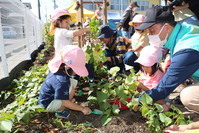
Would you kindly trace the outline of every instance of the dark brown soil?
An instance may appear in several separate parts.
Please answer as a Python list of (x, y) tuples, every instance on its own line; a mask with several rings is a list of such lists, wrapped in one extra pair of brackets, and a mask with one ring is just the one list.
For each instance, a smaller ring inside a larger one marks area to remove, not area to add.
[(144, 119), (139, 112), (133, 112), (128, 110), (124, 110), (123, 112), (122, 110), (118, 116), (114, 116), (112, 120), (107, 125), (102, 127), (101, 122), (101, 120), (99, 116), (94, 114), (88, 115), (86, 116), (84, 115), (80, 112), (72, 111), (72, 112), (69, 118), (69, 121), (72, 121), (76, 123), (83, 123), (86, 121), (87, 121), (93, 124), (94, 127), (98, 129), (97, 130), (96, 132), (113, 133), (149, 133), (151, 132), (147, 131), (147, 126)]

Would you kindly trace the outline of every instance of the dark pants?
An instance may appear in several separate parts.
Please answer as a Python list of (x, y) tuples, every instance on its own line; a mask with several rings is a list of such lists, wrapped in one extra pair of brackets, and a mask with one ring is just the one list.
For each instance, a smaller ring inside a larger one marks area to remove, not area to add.
[[(126, 52), (123, 56), (123, 63), (129, 65), (129, 66), (133, 66), (136, 73), (137, 72), (140, 70), (140, 66), (139, 63), (135, 63), (135, 59), (136, 61), (138, 58), (136, 54), (132, 51), (130, 51)], [(123, 70), (125, 71), (125, 67)]]

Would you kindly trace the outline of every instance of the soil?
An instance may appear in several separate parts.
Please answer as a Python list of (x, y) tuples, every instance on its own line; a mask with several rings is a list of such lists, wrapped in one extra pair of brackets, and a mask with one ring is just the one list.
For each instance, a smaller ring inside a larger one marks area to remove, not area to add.
[[(152, 131), (148, 131), (147, 129), (146, 120), (141, 116), (140, 112), (136, 112), (128, 110), (124, 110), (119, 113), (119, 115), (113, 117), (113, 118), (106, 126), (102, 126), (100, 116), (95, 114), (85, 115), (84, 116), (82, 112), (75, 111), (71, 111), (70, 115), (68, 119), (61, 119), (62, 123), (69, 121), (75, 125), (76, 124), (86, 123), (93, 127), (92, 129), (92, 133), (152, 133)], [(17, 125), (14, 130), (18, 129), (18, 133), (85, 133), (85, 131), (80, 128), (72, 131), (70, 129), (62, 128), (61, 128), (59, 124), (53, 124), (52, 120), (56, 120), (54, 113), (41, 113), (34, 117), (29, 124), (21, 125)], [(174, 104), (182, 111), (183, 111), (186, 116), (189, 115), (191, 119), (191, 120), (195, 121), (199, 120), (199, 115), (195, 113), (187, 111), (182, 104)], [(80, 96), (75, 96), (77, 103), (85, 106), (88, 105), (87, 99), (87, 95), (84, 95)], [(96, 107), (91, 107), (92, 110)]]
[[(106, 126), (102, 126), (101, 124), (101, 120), (99, 116), (100, 115), (93, 114), (87, 115), (83, 115), (83, 113), (76, 111), (71, 111), (71, 113), (68, 119), (69, 120), (63, 119), (62, 120), (63, 123), (69, 121), (73, 123), (74, 124), (86, 123), (86, 122), (91, 124), (94, 128), (93, 129), (93, 133), (153, 133), (147, 130), (147, 126), (145, 123), (145, 119), (141, 116), (140, 112), (133, 112), (128, 110), (124, 110), (123, 112), (122, 110), (118, 116), (114, 116), (112, 120)], [(51, 120), (52, 119), (56, 119), (54, 113), (41, 113), (41, 114), (37, 116), (27, 125), (19, 125), (14, 128), (20, 130), (17, 132), (22, 133), (69, 133), (68, 129), (57, 128), (58, 126), (53, 124)], [(70, 133), (83, 133), (80, 128), (80, 130), (76, 131), (70, 131)]]

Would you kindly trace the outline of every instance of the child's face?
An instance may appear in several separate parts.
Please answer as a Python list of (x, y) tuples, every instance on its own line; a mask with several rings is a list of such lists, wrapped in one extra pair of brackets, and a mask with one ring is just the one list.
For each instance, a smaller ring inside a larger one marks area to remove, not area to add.
[(152, 67), (143, 66), (142, 64), (142, 69), (147, 75), (151, 75), (152, 71)]
[(134, 29), (135, 29), (143, 23), (133, 23), (133, 25)]
[(61, 28), (69, 29), (70, 24), (71, 20), (71, 18), (67, 18), (61, 21)]

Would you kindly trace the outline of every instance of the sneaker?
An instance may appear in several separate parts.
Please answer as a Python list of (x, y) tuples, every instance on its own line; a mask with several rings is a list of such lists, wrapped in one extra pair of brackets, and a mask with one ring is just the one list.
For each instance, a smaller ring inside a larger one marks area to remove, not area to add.
[(65, 109), (59, 112), (56, 112), (55, 115), (57, 118), (63, 118), (67, 119), (68, 118), (70, 114), (70, 110), (69, 109)]

